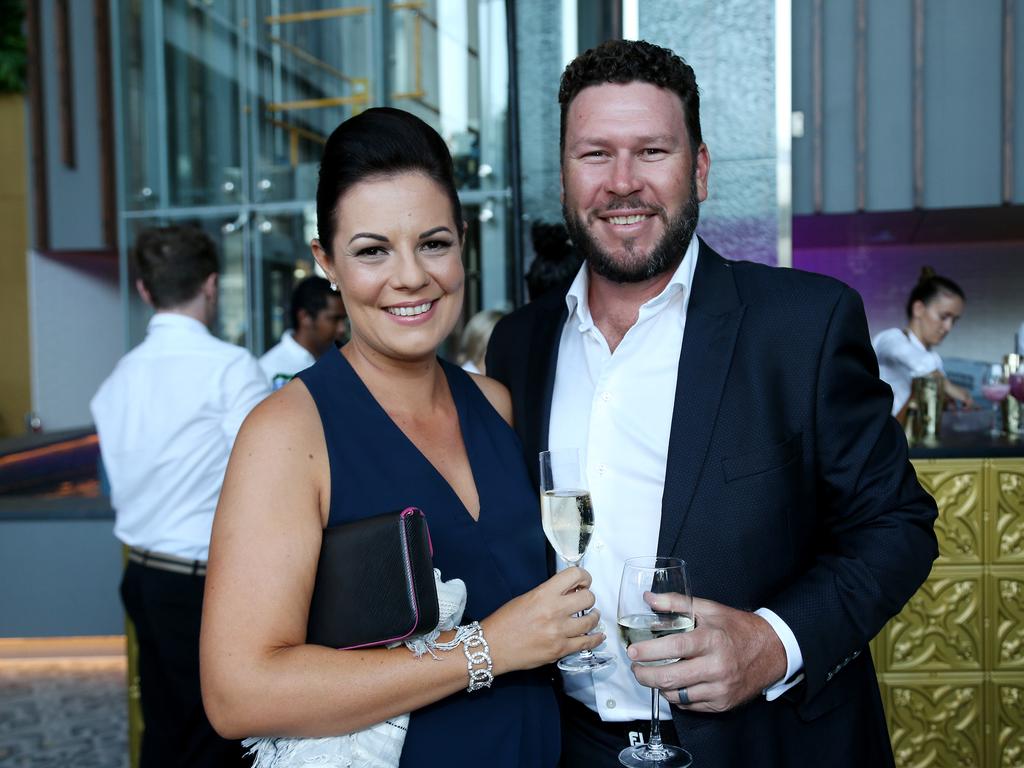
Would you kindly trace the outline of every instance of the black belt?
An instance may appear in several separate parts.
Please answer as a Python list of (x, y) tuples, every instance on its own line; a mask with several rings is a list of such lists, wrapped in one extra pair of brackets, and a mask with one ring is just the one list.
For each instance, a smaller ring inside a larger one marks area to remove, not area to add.
[[(588, 707), (570, 696), (563, 694), (560, 701), (563, 723), (563, 731), (575, 728), (591, 732), (600, 732), (608, 739), (619, 745), (617, 749), (648, 742), (650, 731), (650, 720), (620, 721), (602, 721), (600, 716)], [(680, 745), (673, 721), (667, 718), (659, 723), (661, 736), (665, 744)]]
[(198, 576), (205, 576), (208, 563), (204, 560), (193, 560), (130, 546), (128, 554), (128, 560), (146, 567), (185, 575)]

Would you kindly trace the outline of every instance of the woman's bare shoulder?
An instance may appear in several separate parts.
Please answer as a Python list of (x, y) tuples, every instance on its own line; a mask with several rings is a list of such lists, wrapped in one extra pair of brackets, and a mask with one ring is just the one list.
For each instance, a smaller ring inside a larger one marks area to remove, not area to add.
[(469, 373), (472, 379), (493, 407), (510, 426), (513, 421), (513, 413), (510, 392), (501, 382), (481, 374)]
[(267, 397), (254, 408), (243, 423), (236, 442), (236, 454), (240, 445), (250, 452), (263, 456), (273, 455), (278, 457), (303, 450), (323, 449), (322, 425), (316, 405), (308, 390), (302, 382), (296, 379)]

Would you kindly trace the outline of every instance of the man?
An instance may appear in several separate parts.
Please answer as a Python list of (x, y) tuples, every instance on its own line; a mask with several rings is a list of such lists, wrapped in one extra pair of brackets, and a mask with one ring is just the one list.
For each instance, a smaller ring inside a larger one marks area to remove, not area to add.
[[(937, 554), (934, 503), (921, 489), (908, 462), (906, 440), (890, 415), (891, 393), (878, 378), (861, 303), (854, 291), (826, 277), (723, 259), (693, 234), (708, 187), (710, 155), (700, 133), (698, 92), (692, 69), (670, 51), (644, 42), (610, 41), (580, 56), (565, 70), (560, 88), (563, 208), (570, 234), (587, 261), (567, 292), (536, 301), (499, 322), (491, 340), (486, 369), (511, 389), (516, 424), (531, 468), (540, 449), (579, 445), (585, 452), (597, 526), (585, 562), (605, 627), (614, 627), (619, 577), (626, 557), (657, 554), (684, 557), (690, 565), (697, 629), (636, 645), (627, 654), (613, 631), (605, 646), (619, 661), (611, 671), (564, 678), (563, 766), (615, 766), (619, 750), (646, 737), (651, 687), (661, 688), (662, 732), (685, 745), (701, 768), (736, 766), (886, 766), (894, 763), (867, 643), (924, 581)], [(683, 659), (663, 666), (635, 665), (657, 659)]]
[(311, 276), (299, 282), (293, 290), (290, 303), (291, 330), (286, 330), (277, 344), (260, 357), (259, 363), (268, 379), (273, 382), (277, 376), (287, 379), (313, 364), (318, 357), (328, 350), (335, 348), (335, 343), (342, 340), (347, 330), (347, 318), (342, 300), (326, 279), (318, 276)]
[(216, 319), (218, 268), (214, 243), (199, 230), (173, 227), (141, 232), (133, 256), (138, 277), (136, 286), (143, 299), (155, 309), (144, 341), (121, 359), (90, 403), (108, 476), (115, 515), (115, 535), (130, 548), (120, 596), (137, 632), (144, 730), (140, 763), (143, 768), (170, 766), (230, 766), (243, 764), (240, 744), (219, 738), (207, 720), (200, 697), (198, 650), (201, 609), (212, 520), (232, 444), (244, 417), (270, 390), (256, 360), (246, 350), (214, 338), (207, 328)]

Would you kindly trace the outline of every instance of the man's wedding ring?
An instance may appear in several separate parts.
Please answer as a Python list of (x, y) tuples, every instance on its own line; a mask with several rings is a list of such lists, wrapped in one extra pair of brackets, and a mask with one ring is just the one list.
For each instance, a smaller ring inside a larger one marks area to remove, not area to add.
[(684, 706), (690, 704), (689, 696), (686, 688), (678, 689), (677, 694), (679, 700), (678, 704)]

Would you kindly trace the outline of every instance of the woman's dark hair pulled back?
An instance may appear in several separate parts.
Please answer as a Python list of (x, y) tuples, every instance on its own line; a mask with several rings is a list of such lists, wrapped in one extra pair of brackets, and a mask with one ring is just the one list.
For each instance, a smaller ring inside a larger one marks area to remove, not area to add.
[(933, 268), (929, 266), (923, 266), (917, 283), (910, 293), (906, 306), (906, 314), (908, 319), (913, 318), (913, 305), (920, 300), (925, 306), (941, 294), (951, 295), (959, 297), (963, 301), (967, 301), (964, 292), (955, 282), (948, 278), (936, 274)]
[(365, 181), (385, 178), (407, 172), (422, 173), (436, 182), (444, 191), (450, 200), (458, 237), (462, 238), (463, 224), (462, 211), (455, 185), (453, 163), (447, 146), (439, 134), (421, 119), (405, 111), (386, 107), (369, 109), (341, 123), (328, 138), (321, 160), (317, 193), (317, 219), (320, 244), (331, 255), (336, 228), (337, 207), (341, 198), (352, 186)]

